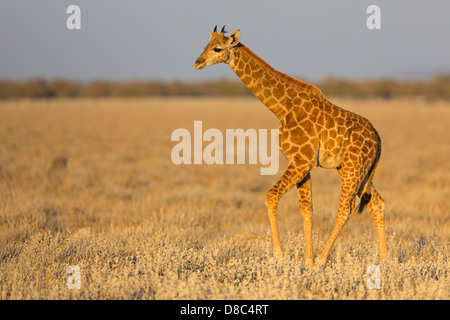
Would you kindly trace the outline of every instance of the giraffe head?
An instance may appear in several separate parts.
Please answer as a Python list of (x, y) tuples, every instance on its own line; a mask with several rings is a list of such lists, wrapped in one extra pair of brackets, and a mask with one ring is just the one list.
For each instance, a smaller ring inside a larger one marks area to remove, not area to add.
[(241, 31), (237, 30), (230, 34), (230, 37), (225, 36), (225, 25), (222, 29), (220, 33), (217, 32), (217, 25), (212, 32), (210, 32), (211, 41), (208, 43), (203, 52), (195, 62), (195, 69), (201, 69), (207, 66), (212, 65), (217, 63), (226, 62), (230, 59), (231, 52), (233, 48), (237, 46), (240, 42), (240, 32)]

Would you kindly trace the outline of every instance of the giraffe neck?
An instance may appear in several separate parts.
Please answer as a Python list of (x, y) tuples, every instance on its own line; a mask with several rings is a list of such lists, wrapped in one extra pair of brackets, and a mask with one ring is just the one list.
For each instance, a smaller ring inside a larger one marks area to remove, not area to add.
[(237, 45), (234, 49), (230, 58), (227, 62), (235, 73), (257, 98), (269, 108), (280, 120), (285, 118), (295, 105), (300, 105), (302, 101), (294, 101), (294, 97), (301, 100), (307, 100), (311, 99), (310, 93), (317, 97), (323, 97), (321, 92), (318, 88), (291, 77), (274, 69), (244, 45)]

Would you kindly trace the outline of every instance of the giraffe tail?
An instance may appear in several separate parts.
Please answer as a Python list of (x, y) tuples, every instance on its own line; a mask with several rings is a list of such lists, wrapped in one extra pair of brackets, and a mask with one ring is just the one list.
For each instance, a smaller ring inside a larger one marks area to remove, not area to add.
[(361, 197), (360, 203), (359, 204), (356, 209), (358, 213), (362, 213), (362, 212), (367, 204), (370, 202), (371, 198), (371, 194), (369, 193), (364, 193)]
[(357, 212), (361, 214), (365, 206), (370, 202), (371, 198), (370, 188), (377, 164), (378, 164), (381, 153), (381, 139), (378, 133), (370, 123), (370, 125), (375, 134), (377, 138), (377, 148), (374, 160), (366, 176), (360, 186), (358, 191), (358, 195), (360, 198), (360, 202), (357, 208)]

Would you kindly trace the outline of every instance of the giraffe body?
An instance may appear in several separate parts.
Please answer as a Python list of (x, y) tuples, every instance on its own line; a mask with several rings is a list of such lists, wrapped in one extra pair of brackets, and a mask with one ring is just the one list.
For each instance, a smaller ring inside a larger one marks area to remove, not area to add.
[(384, 231), (384, 201), (374, 188), (372, 180), (381, 152), (381, 138), (368, 119), (338, 107), (326, 99), (318, 88), (291, 77), (274, 69), (240, 42), (240, 34), (239, 29), (226, 38), (224, 28), (220, 34), (215, 30), (210, 33), (211, 40), (195, 64), (196, 70), (220, 62), (226, 62), (236, 74), (258, 99), (272, 111), (280, 121), (279, 132), (279, 149), (286, 157), (289, 163), (285, 172), (278, 182), (267, 193), (265, 202), (267, 207), (272, 231), (274, 251), (278, 257), (283, 257), (283, 252), (279, 237), (276, 214), (278, 201), (291, 188), (296, 185), (298, 190), (299, 204), (304, 220), (305, 244), (305, 262), (310, 268), (313, 264), (312, 238), (311, 234), (313, 209), (312, 204), (310, 171), (316, 167), (335, 168), (341, 176), (342, 185), (339, 206), (334, 227), (324, 249), (318, 258), (318, 264), (324, 263), (341, 229), (355, 210), (355, 201), (357, 196), (361, 197), (360, 212), (366, 204), (376, 226), (380, 257), (383, 261), (387, 255)]

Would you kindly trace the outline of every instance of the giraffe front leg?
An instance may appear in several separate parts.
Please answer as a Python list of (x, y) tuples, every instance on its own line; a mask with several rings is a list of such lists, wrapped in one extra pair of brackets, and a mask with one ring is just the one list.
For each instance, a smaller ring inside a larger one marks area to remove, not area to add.
[(277, 258), (283, 258), (283, 251), (280, 240), (277, 218), (277, 205), (282, 196), (302, 179), (308, 172), (311, 166), (297, 162), (291, 162), (281, 178), (267, 193), (265, 202), (268, 212), (273, 241), (273, 251)]

